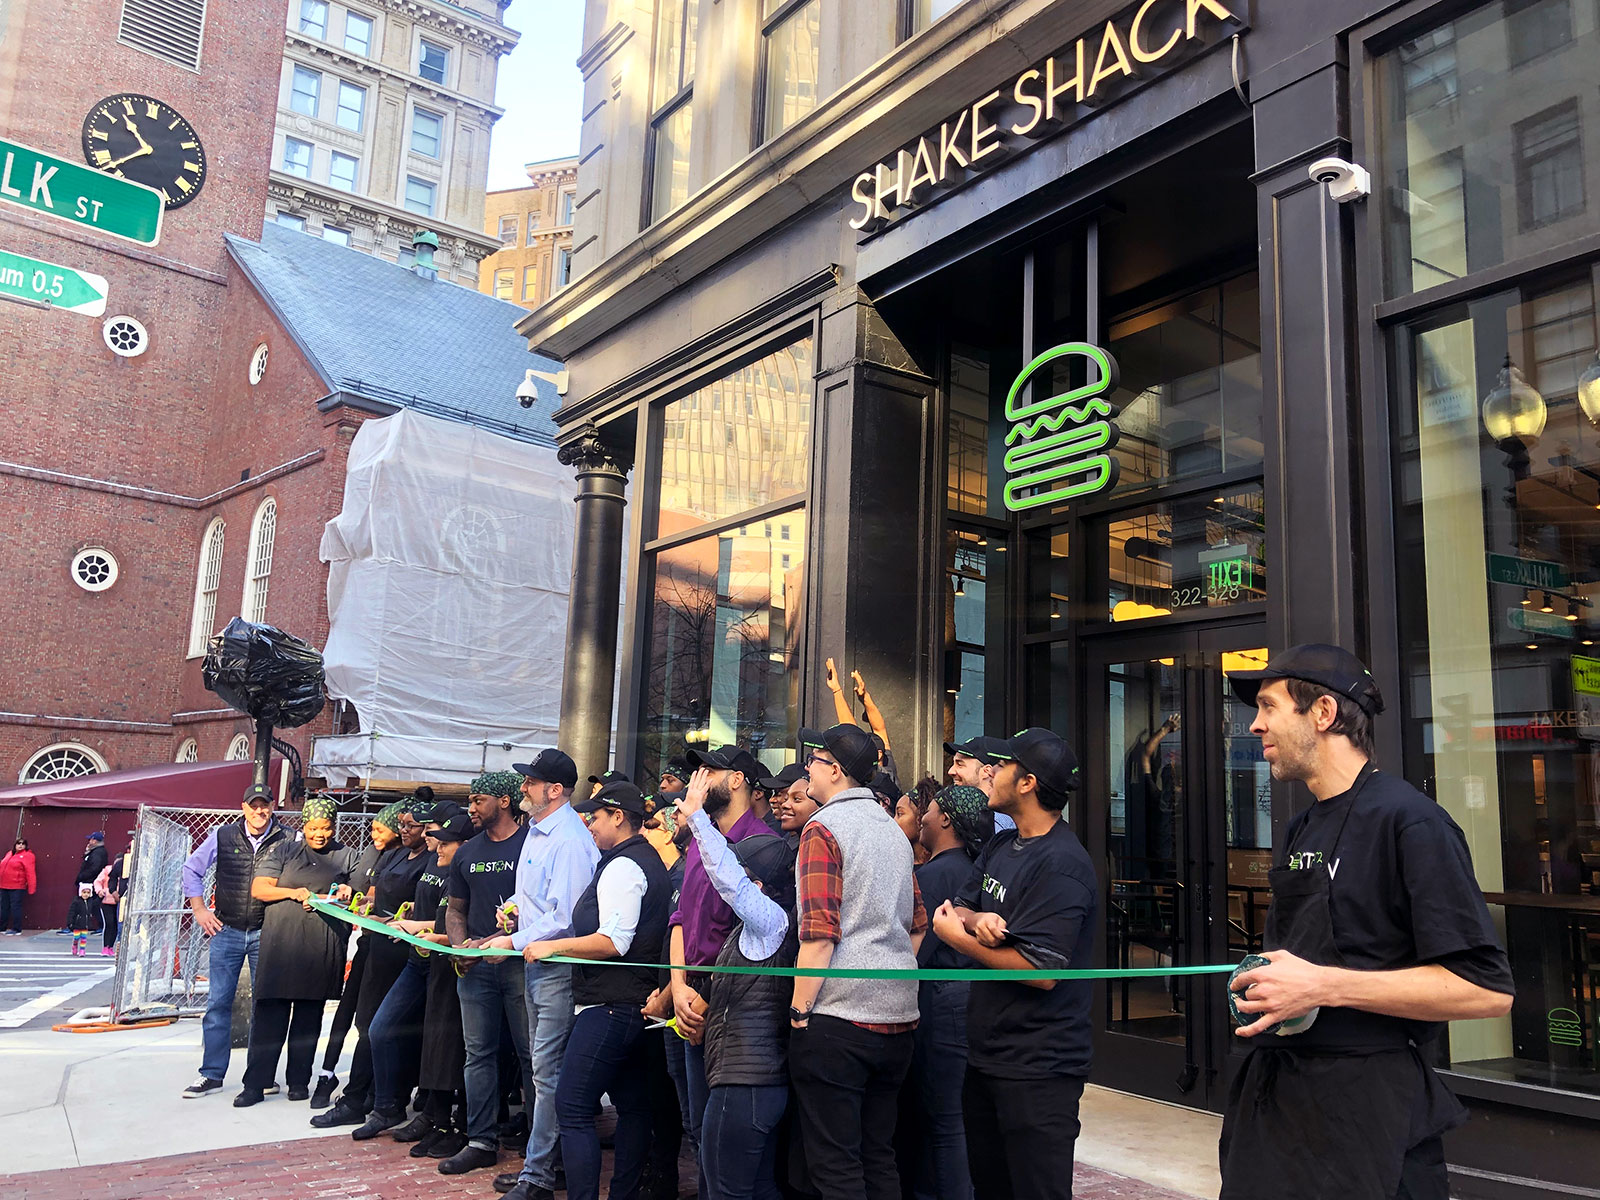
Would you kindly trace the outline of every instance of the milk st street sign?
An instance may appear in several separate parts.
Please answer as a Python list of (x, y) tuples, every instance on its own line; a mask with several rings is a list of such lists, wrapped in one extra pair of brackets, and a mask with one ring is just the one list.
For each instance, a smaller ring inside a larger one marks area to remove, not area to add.
[(0, 139), (0, 200), (150, 247), (159, 242), (164, 206), (160, 191), (5, 139)]
[(0, 250), (0, 297), (40, 303), (83, 315), (100, 316), (105, 312), (108, 287), (106, 279), (98, 275)]

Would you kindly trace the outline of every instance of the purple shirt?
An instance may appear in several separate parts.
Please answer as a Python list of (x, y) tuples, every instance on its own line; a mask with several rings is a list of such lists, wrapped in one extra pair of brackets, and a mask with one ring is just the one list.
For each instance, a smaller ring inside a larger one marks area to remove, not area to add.
[[(678, 910), (670, 919), (670, 926), (682, 926), (686, 966), (697, 967), (714, 963), (736, 920), (733, 910), (719, 895), (709, 877), (702, 861), (698, 841), (691, 839), (687, 850)], [(746, 811), (725, 834), (726, 840), (734, 844), (748, 836), (771, 833), (770, 829), (754, 811)]]

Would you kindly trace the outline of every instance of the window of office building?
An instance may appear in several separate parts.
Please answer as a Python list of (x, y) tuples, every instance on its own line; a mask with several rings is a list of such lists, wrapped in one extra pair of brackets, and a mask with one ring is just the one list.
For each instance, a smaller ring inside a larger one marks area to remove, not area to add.
[(657, 5), (652, 78), (652, 110), (647, 224), (663, 217), (683, 204), (689, 194), (689, 152), (692, 129), (692, 86), (694, 78), (698, 5), (695, 0), (663, 0)]
[(527, 245), (534, 245), (536, 234), (540, 228), (541, 220), (541, 215), (537, 212), (529, 212), (527, 219)]
[(1401, 43), (1377, 59), (1380, 148), (1373, 201), (1385, 228), (1386, 290), (1390, 296), (1401, 296), (1546, 251), (1593, 232), (1585, 220), (1583, 107), (1594, 95), (1592, 64), (1600, 53), (1600, 23), (1573, 21), (1567, 0), (1538, 0), (1534, 3), (1494, 3), (1476, 9)]
[(330, 153), (329, 182), (346, 191), (356, 191), (359, 168), (359, 159), (336, 151)]
[(918, 33), (963, 4), (967, 0), (906, 0), (907, 25), (910, 33)]
[(518, 217), (513, 214), (501, 216), (498, 220), (498, 236), (502, 245), (510, 245), (515, 243), (517, 239), (517, 233)]
[(537, 268), (531, 264), (523, 268), (522, 291), (522, 297), (523, 301), (538, 299), (537, 284)]
[(373, 27), (372, 19), (354, 12), (347, 12), (345, 21), (344, 40), (344, 48), (348, 51), (364, 56), (370, 55)]
[(575, 210), (575, 191), (569, 189), (561, 192), (559, 203), (559, 224), (563, 226), (569, 226), (573, 223)]
[(494, 294), (497, 299), (510, 301), (513, 296), (515, 273), (513, 269), (497, 269), (494, 274)]
[(420, 108), (413, 111), (411, 139), (411, 150), (437, 160), (441, 155), (443, 118), (439, 115)]
[(303, 216), (282, 212), (278, 212), (275, 217), (275, 223), (300, 232), (304, 232), (306, 228), (306, 221)]
[[(774, 771), (790, 760), (798, 724), (799, 672), (804, 631), (805, 494), (810, 443), (812, 344), (807, 338), (770, 353), (664, 407), (658, 473), (657, 545), (647, 560), (650, 584), (647, 600), (648, 655), (642, 685), (639, 737), (641, 778), (653, 778), (663, 760), (689, 744), (743, 743)], [(744, 417), (746, 396), (752, 400), (757, 418)], [(795, 503), (774, 515), (769, 507), (790, 499)]]
[(363, 125), (366, 90), (342, 80), (338, 84), (338, 100), (335, 120), (340, 127), (353, 132), (360, 132)]
[(310, 178), (313, 148), (310, 143), (290, 137), (285, 137), (282, 168), (285, 172), (304, 178)]
[(350, 246), (350, 230), (339, 227), (324, 225), (322, 231), (323, 239), (345, 247)]
[(765, 0), (764, 51), (764, 98), (762, 139), (769, 140), (795, 124), (815, 108), (818, 100), (819, 60), (821, 32), (821, 0)]
[(320, 73), (298, 65), (293, 68), (291, 85), (290, 110), (315, 118), (318, 114), (321, 78)]
[(319, 39), (325, 39), (327, 30), (328, 5), (325, 0), (300, 0), (298, 28), (300, 32)]
[(406, 180), (404, 206), (408, 211), (427, 216), (434, 215), (436, 184), (409, 176)]
[(554, 268), (554, 285), (556, 289), (567, 286), (571, 280), (572, 251), (568, 248), (561, 248), (556, 253)]
[(441, 85), (446, 83), (449, 53), (447, 49), (425, 39), (419, 39), (418, 74), (425, 80)]

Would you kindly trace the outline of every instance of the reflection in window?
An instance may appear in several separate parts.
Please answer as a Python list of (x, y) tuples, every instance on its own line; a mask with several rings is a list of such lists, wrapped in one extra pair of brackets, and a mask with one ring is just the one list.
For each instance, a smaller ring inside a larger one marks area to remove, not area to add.
[(360, 160), (348, 155), (335, 151), (330, 153), (329, 182), (345, 191), (352, 191), (356, 189)]
[(1520, 228), (1528, 230), (1560, 221), (1582, 212), (1585, 206), (1582, 153), (1576, 100), (1569, 100), (1517, 124), (1514, 131), (1517, 186)]
[(282, 168), (285, 172), (304, 178), (310, 178), (313, 146), (309, 143), (287, 136), (285, 140)]
[(958, 513), (988, 514), (990, 375), (987, 359), (979, 350), (956, 345), (950, 355), (949, 406), (948, 508)]
[(753, 526), (680, 543), (653, 555), (654, 583), (648, 618), (649, 649), (641, 715), (640, 779), (654, 779), (665, 759), (682, 754), (687, 745), (744, 744), (774, 772), (790, 760), (798, 724), (799, 671), (804, 620), (804, 513), (785, 513), (785, 522), (798, 536), (791, 541), (758, 536)]
[(668, 536), (706, 522), (804, 492), (810, 456), (811, 405), (813, 393), (812, 340), (808, 337), (771, 353), (664, 407), (658, 536)]
[(986, 648), (1004, 646), (1007, 614), (1006, 585), (1007, 540), (997, 532), (952, 528), (946, 534), (946, 578), (947, 612), (945, 646), (945, 740), (959, 741), (1003, 727), (1007, 709), (1003, 685), (1005, 659), (1000, 654), (994, 664), (997, 679), (990, 686)]
[(514, 269), (499, 269), (494, 272), (494, 294), (497, 299), (508, 301), (512, 299), (515, 277)]
[(290, 107), (292, 111), (315, 118), (317, 114), (320, 97), (320, 86), (322, 77), (320, 73), (297, 65), (293, 68), (291, 84)]
[[(769, 140), (793, 125), (816, 108), (819, 76), (819, 51), (821, 28), (821, 0), (810, 0), (782, 16), (765, 31), (766, 74), (763, 137)], [(786, 7), (769, 1), (768, 11)]]
[(654, 148), (651, 219), (660, 219), (682, 205), (689, 196), (689, 151), (692, 132), (692, 104), (685, 100), (656, 124), (654, 131)]
[(1572, 24), (1569, 0), (1505, 0), (1506, 25), (1508, 52), (1511, 65), (1518, 66), (1553, 50), (1571, 40)]
[(1110, 571), (1107, 601), (1109, 619), (1121, 623), (1196, 609), (1265, 603), (1267, 587), (1267, 564), (1263, 490), (1259, 483), (1232, 490), (1174, 499), (1118, 517), (1106, 526)]
[(647, 182), (650, 203), (646, 224), (661, 219), (688, 199), (689, 148), (692, 131), (691, 93), (695, 70), (698, 0), (658, 0), (656, 15), (652, 92), (651, 174)]
[[(1600, 1018), (1600, 787), (1600, 569), (1600, 450), (1580, 396), (1600, 416), (1600, 392), (1586, 376), (1596, 358), (1596, 311), (1587, 269), (1581, 278), (1496, 294), (1438, 314), (1399, 335), (1395, 357), (1395, 467), (1406, 771), (1447, 810), (1466, 835), (1480, 886), (1500, 910), (1518, 992), (1509, 1018), (1451, 1025), (1453, 1070), (1600, 1094), (1595, 1034)], [(1544, 415), (1541, 430), (1497, 441), (1486, 428), (1508, 399), (1500, 378), (1507, 354), (1531, 390), (1518, 398)]]
[(1395, 53), (1407, 110), (1414, 112), (1422, 111), (1454, 99), (1457, 94), (1456, 50), (1453, 26), (1447, 25), (1400, 45)]
[(934, 22), (961, 5), (966, 0), (911, 0), (912, 6), (911, 32), (916, 33), (926, 28)]
[(1121, 465), (1118, 492), (1262, 462), (1261, 419), (1260, 315), (1257, 276), (1253, 273), (1113, 325), (1109, 347), (1121, 370), (1116, 402), (1122, 410), (1117, 422), (1122, 432), (1115, 453)]

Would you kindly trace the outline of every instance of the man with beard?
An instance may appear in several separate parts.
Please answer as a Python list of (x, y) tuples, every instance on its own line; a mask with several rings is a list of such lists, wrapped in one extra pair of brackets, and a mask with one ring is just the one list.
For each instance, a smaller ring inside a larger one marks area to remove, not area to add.
[[(701, 860), (698, 844), (691, 841), (685, 853), (683, 880), (677, 910), (670, 919), (671, 996), (678, 1027), (687, 1040), (685, 1066), (689, 1127), (698, 1146), (708, 1095), (702, 1042), (709, 973), (692, 969), (714, 964), (737, 919), (731, 908), (716, 891)], [(689, 764), (697, 769), (693, 780), (707, 791), (703, 810), (730, 844), (770, 830), (752, 808), (752, 787), (764, 773), (758, 761), (743, 746), (727, 745), (708, 752), (692, 750), (688, 753)], [(702, 1168), (700, 1194), (710, 1195)]]
[(1265, 669), (1230, 674), (1234, 694), (1258, 710), (1250, 731), (1259, 736), (1273, 778), (1303, 782), (1316, 801), (1289, 824), (1268, 879), (1273, 893), (1265, 933), (1267, 965), (1239, 974), (1230, 987), (1253, 1051), (1231, 1085), (1220, 1142), (1223, 1200), (1326, 1196), (1363, 1200), (1444, 1200), (1449, 1192), (1441, 1135), (1467, 1116), (1418, 1052), (1453, 1020), (1501, 1017), (1510, 1010), (1514, 988), (1461, 831), (1444, 809), (1400, 778), (1380, 772), (1372, 765), (1372, 718), (1384, 709), (1381, 696), (1365, 665), (1341, 647), (1301, 644), (1272, 657)]
[[(953, 758), (947, 774), (954, 784), (979, 788), (992, 801), (996, 773), (1003, 761), (997, 754), (1006, 739), (979, 735), (958, 743), (944, 743), (944, 751)], [(995, 832), (1015, 828), (1015, 824), (1007, 813), (992, 809)]]

